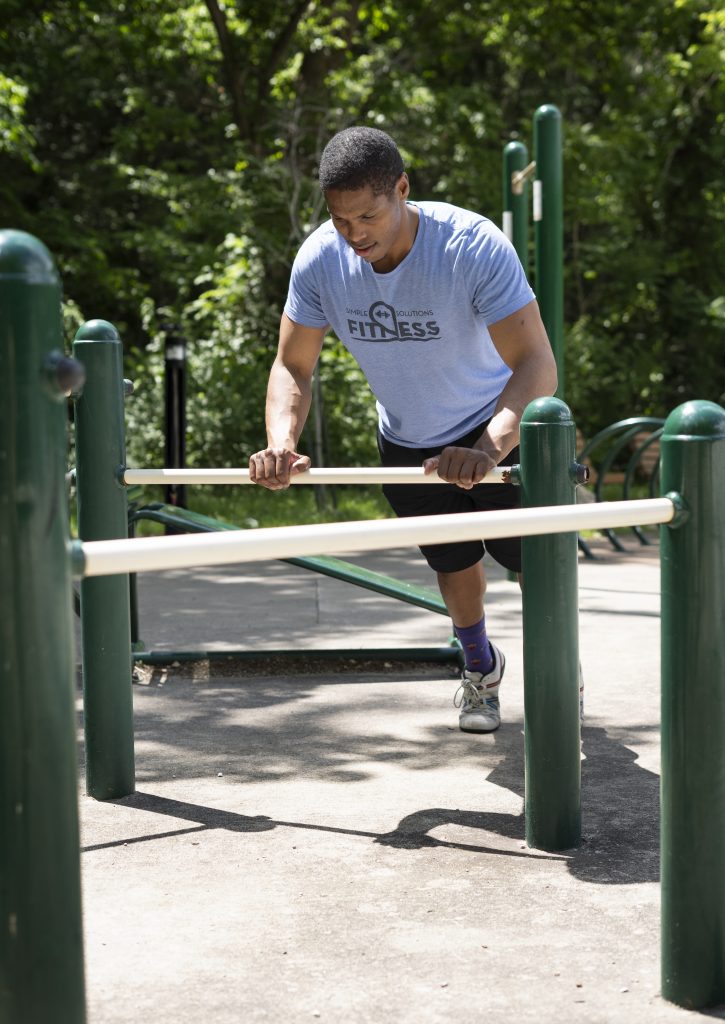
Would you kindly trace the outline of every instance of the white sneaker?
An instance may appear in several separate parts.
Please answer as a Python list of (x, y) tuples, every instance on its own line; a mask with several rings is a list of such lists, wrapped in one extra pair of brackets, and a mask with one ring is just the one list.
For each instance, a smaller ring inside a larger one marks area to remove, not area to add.
[(499, 685), (503, 676), (505, 665), (504, 654), (491, 642), (490, 644), (494, 659), (494, 664), (488, 675), (464, 669), (461, 680), (461, 684), (454, 698), (454, 706), (460, 708), (459, 725), (461, 731), (483, 733), (495, 731), (500, 725)]

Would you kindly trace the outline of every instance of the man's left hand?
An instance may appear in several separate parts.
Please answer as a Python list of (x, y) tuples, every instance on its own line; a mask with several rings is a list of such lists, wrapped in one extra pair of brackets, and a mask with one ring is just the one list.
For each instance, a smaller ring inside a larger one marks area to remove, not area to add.
[(426, 459), (423, 463), (424, 473), (428, 475), (436, 471), (441, 478), (464, 489), (470, 489), (484, 478), (496, 465), (495, 461), (488, 453), (475, 449), (450, 446), (444, 449), (439, 456)]

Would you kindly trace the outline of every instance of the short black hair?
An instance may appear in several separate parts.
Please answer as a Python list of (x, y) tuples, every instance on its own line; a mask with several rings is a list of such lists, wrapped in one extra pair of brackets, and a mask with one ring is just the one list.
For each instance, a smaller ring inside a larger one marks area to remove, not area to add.
[(374, 128), (358, 126), (346, 129), (336, 134), (327, 144), (322, 154), (319, 169), (319, 183), (323, 194), (330, 190), (352, 191), (370, 186), (375, 195), (390, 194), (404, 171), (403, 160), (393, 139), (383, 131)]

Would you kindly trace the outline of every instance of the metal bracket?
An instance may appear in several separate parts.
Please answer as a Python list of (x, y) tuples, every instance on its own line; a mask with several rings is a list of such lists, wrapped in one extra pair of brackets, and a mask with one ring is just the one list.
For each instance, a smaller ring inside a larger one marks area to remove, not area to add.
[(522, 195), (524, 191), (524, 184), (534, 176), (536, 169), (536, 162), (532, 161), (522, 170), (512, 172), (511, 177), (511, 190), (514, 195)]
[(75, 579), (82, 579), (85, 574), (85, 556), (83, 551), (82, 542), (78, 540), (70, 540), (67, 545), (67, 549), (70, 565), (71, 576)]
[(684, 498), (678, 492), (670, 491), (664, 496), (672, 502), (675, 512), (673, 519), (669, 522), (665, 524), (670, 528), (677, 528), (686, 523), (690, 516), (690, 510)]

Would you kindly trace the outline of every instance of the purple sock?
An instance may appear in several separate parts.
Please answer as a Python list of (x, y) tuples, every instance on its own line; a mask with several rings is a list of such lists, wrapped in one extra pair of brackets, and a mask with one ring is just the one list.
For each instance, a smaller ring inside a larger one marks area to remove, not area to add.
[(461, 644), (464, 653), (466, 669), (487, 675), (492, 669), (494, 662), (493, 654), (487, 636), (484, 615), (480, 622), (469, 627), (462, 628), (454, 625), (455, 634)]

